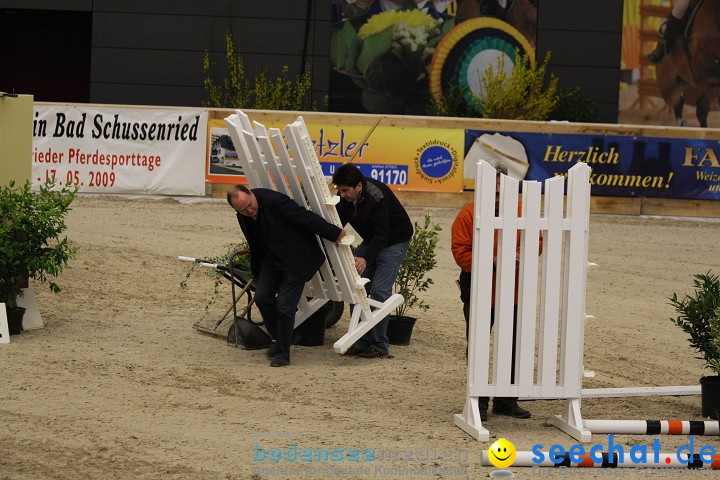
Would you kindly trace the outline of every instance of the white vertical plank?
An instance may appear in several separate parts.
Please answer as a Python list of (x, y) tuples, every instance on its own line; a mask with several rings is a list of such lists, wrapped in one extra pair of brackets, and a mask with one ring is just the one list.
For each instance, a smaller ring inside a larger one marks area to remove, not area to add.
[(0, 303), (0, 344), (6, 344), (10, 343), (9, 326), (6, 312), (6, 308), (4, 303)]
[(228, 128), (228, 132), (233, 142), (237, 154), (250, 188), (263, 187), (263, 183), (257, 175), (254, 168), (252, 168), (252, 159), (242, 133), (241, 119), (237, 115), (232, 115), (224, 119)]
[(494, 332), (495, 344), (493, 370), (493, 378), (497, 388), (496, 395), (502, 397), (512, 396), (511, 387), (513, 331), (516, 268), (517, 264), (518, 208), (518, 180), (502, 174), (499, 203), (499, 216), (495, 224), (498, 229), (498, 248), (496, 260), (495, 279), (495, 307)]
[(287, 146), (280, 130), (276, 128), (270, 128), (269, 134), (272, 144), (277, 155), (278, 168), (292, 194), (292, 196), (298, 204), (306, 208), (310, 207), (309, 206), (300, 186), (298, 177), (290, 160), (288, 152)]
[(561, 285), (561, 272), (563, 229), (563, 211), (564, 177), (555, 177), (545, 181), (545, 199), (544, 212), (548, 222), (547, 230), (544, 243), (543, 266), (543, 278), (541, 295), (540, 338), (539, 343), (538, 366), (539, 383), (544, 396), (550, 396), (554, 394), (556, 384), (558, 325), (560, 309)]
[(537, 319), (537, 299), (538, 289), (540, 226), (541, 206), (541, 183), (525, 181), (523, 185), (522, 215), (525, 225), (521, 240), (521, 258), (518, 289), (518, 324), (516, 370), (516, 382), (519, 386), (519, 396), (524, 397), (529, 395), (534, 382), (535, 350), (535, 342)]
[(244, 145), (243, 154), (249, 155), (249, 166), (254, 172), (260, 182), (259, 187), (276, 190), (275, 186), (272, 181), (265, 167), (265, 163), (256, 138), (252, 131), (242, 130), (241, 135), (245, 141)]
[(584, 327), (585, 281), (587, 262), (587, 216), (589, 197), (589, 167), (582, 162), (570, 168), (568, 179), (567, 206), (567, 215), (570, 220), (570, 228), (567, 234), (565, 265), (566, 269), (561, 347), (561, 364), (560, 380), (567, 397), (574, 396), (579, 397), (581, 392), (581, 380), (583, 360)]
[(493, 265), (496, 171), (488, 162), (480, 161), (477, 165), (476, 181), (474, 201), (473, 246), (471, 277), (471, 298), (468, 353), (468, 392), (474, 396), (484, 396), (488, 394), (490, 347), (490, 319)]
[(301, 206), (305, 206), (303, 200), (295, 198), (293, 192), (286, 184), (285, 180), (279, 169), (279, 160), (270, 141), (268, 133), (264, 126), (258, 122), (254, 122), (255, 127), (255, 137), (264, 161), (265, 166), (275, 190), (292, 198)]
[[(255, 137), (254, 130), (247, 115), (240, 110), (236, 110), (237, 117), (240, 122), (241, 127), (237, 132), (245, 141), (241, 150), (235, 149), (240, 159), (241, 153), (246, 156), (246, 160), (248, 164), (248, 169), (253, 172), (253, 176), (257, 183), (251, 187), (260, 187), (274, 189), (270, 178), (265, 167), (265, 164)], [(247, 175), (247, 170), (243, 169)]]

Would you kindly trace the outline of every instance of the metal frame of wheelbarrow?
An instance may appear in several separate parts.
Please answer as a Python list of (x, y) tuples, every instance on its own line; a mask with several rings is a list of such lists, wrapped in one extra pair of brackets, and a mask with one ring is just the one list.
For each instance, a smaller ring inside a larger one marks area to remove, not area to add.
[[(177, 259), (181, 261), (193, 262), (203, 267), (214, 269), (220, 272), (222, 276), (231, 282), (232, 292), (232, 304), (225, 313), (215, 324), (213, 329), (200, 324), (199, 320), (192, 327), (201, 332), (221, 337), (226, 336), (218, 329), (228, 317), (232, 310), (235, 319), (244, 318), (248, 320), (242, 322), (245, 333), (256, 339), (268, 334), (266, 330), (260, 327), (264, 322), (253, 322), (251, 316), (251, 307), (254, 301), (252, 292), (254, 283), (247, 273), (229, 266), (236, 264), (237, 256), (247, 254), (249, 250), (240, 250), (232, 256), (228, 266), (216, 264), (205, 260), (181, 256)], [(341, 318), (344, 308), (344, 302), (329, 300), (315, 315), (325, 315), (324, 323), (326, 328), (334, 326)], [(237, 314), (237, 303), (244, 294), (248, 296), (248, 304), (240, 313), (239, 318)], [(319, 344), (314, 342), (319, 340), (319, 335), (314, 335), (318, 340), (307, 339), (308, 343), (303, 343), (299, 339), (297, 344), (313, 346)], [(247, 349), (264, 348), (259, 346), (247, 345), (237, 345), (241, 348)], [(235, 291), (236, 286), (242, 288), (238, 296)], [(238, 322), (233, 321), (234, 325)]]
[[(230, 265), (222, 265), (210, 262), (206, 260), (183, 256), (179, 256), (177, 260), (195, 263), (202, 267), (219, 271), (222, 277), (230, 281), (232, 294), (232, 304), (220, 319), (216, 321), (214, 327), (210, 328), (200, 324), (200, 321), (194, 323), (193, 328), (204, 333), (224, 338), (227, 334), (217, 330), (233, 311), (233, 318), (237, 318), (237, 302), (245, 295), (247, 295), (248, 303), (241, 312), (241, 316), (245, 317), (252, 321), (251, 316), (251, 307), (254, 302), (253, 289), (254, 282), (252, 278), (248, 277), (246, 273), (230, 266), (234, 263), (234, 260), (237, 256), (247, 254), (248, 250), (240, 250), (231, 257)], [(240, 292), (236, 295), (235, 285), (241, 288)], [(263, 323), (258, 323), (258, 328)]]

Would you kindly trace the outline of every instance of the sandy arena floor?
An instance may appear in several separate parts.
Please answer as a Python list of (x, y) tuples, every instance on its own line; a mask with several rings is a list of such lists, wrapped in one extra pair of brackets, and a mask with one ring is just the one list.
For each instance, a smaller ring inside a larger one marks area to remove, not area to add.
[[(481, 452), (491, 444), (475, 441), (453, 424), (453, 415), (463, 409), (466, 381), (464, 325), (455, 279), (458, 272), (449, 250), (450, 228), (457, 210), (428, 209), (443, 227), (437, 265), (431, 276), (436, 283), (425, 297), (432, 309), (414, 314), (418, 317), (410, 346), (393, 346), (390, 360), (347, 358), (334, 353), (331, 344), (347, 330), (348, 314), (328, 333), (323, 347), (294, 347), (290, 368), (270, 368), (264, 352), (229, 348), (222, 339), (199, 333), (191, 327), (202, 315), (213, 281), (201, 273), (192, 274), (187, 291), (179, 288), (188, 264), (177, 262), (177, 255), (200, 257), (222, 254), (224, 245), (241, 238), (234, 216), (225, 202), (180, 203), (174, 200), (132, 200), (109, 197), (79, 197), (69, 218), (69, 237), (81, 251), (59, 280), (64, 292), (54, 296), (46, 287), (34, 284), (46, 328), (25, 332), (0, 347), (0, 479), (122, 479), (372, 478), (485, 478), (492, 469), (480, 466)], [(595, 371), (597, 377), (584, 380), (585, 388), (651, 385), (696, 385), (703, 371), (683, 333), (669, 321), (674, 312), (666, 300), (670, 294), (691, 292), (692, 274), (720, 270), (720, 224), (716, 221), (615, 216), (592, 216), (588, 256), (600, 266), (589, 271), (587, 312), (595, 316), (586, 326), (586, 369)], [(660, 419), (701, 419), (699, 396), (585, 400), (582, 405), (585, 418)], [(520, 450), (530, 450), (534, 444), (570, 446), (577, 442), (547, 423), (550, 416), (562, 413), (564, 401), (523, 402), (534, 415), (529, 421), (491, 415), (487, 425), (492, 434), (509, 439)], [(295, 446), (310, 449), (371, 449), (413, 459), (366, 462), (304, 462), (301, 470), (270, 470), (300, 463), (270, 462), (269, 449)], [(672, 452), (689, 440), (686, 436), (660, 438), (663, 451)], [(229, 305), (230, 293), (226, 282), (208, 321)], [(652, 437), (620, 435), (614, 441), (624, 445), (651, 444)], [(697, 437), (695, 444), (720, 448), (719, 438)], [(519, 479), (538, 475), (529, 468), (511, 468)], [(253, 459), (254, 444), (268, 452), (265, 462)], [(419, 220), (427, 209), (410, 208), (411, 218)], [(595, 435), (592, 443), (607, 445), (607, 435)], [(608, 477), (598, 471), (585, 477)], [(630, 471), (629, 478), (645, 476)]]

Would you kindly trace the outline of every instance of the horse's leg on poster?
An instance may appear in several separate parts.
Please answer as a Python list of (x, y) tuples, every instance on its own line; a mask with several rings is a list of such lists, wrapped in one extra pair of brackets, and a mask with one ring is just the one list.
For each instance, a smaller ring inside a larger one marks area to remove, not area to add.
[(710, 105), (711, 101), (707, 91), (705, 91), (701, 97), (697, 99), (696, 108), (696, 115), (700, 125), (700, 127), (706, 128), (707, 126), (708, 115), (710, 110)]
[(676, 125), (679, 126), (684, 126), (683, 115), (684, 99), (684, 95), (681, 94), (678, 99), (673, 105), (673, 110), (675, 115)]

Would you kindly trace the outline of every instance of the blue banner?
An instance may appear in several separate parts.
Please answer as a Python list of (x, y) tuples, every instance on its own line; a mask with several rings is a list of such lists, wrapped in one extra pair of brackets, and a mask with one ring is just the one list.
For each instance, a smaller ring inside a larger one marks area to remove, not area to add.
[[(408, 185), (408, 165), (386, 164), (374, 164), (354, 163), (365, 177), (369, 177), (389, 185)], [(343, 163), (337, 162), (321, 162), (322, 171), (326, 177), (331, 177), (335, 171)]]
[(697, 199), (720, 199), (720, 140), (709, 140), (651, 137), (577, 134), (556, 134), (467, 130), (465, 148), (466, 154), (477, 138), (486, 133), (490, 134), (499, 133), (520, 142), (524, 148), (529, 166), (525, 179), (541, 181), (554, 176), (566, 175), (569, 168), (579, 162), (585, 162), (592, 168), (591, 181), (593, 195), (601, 196), (646, 197)]

